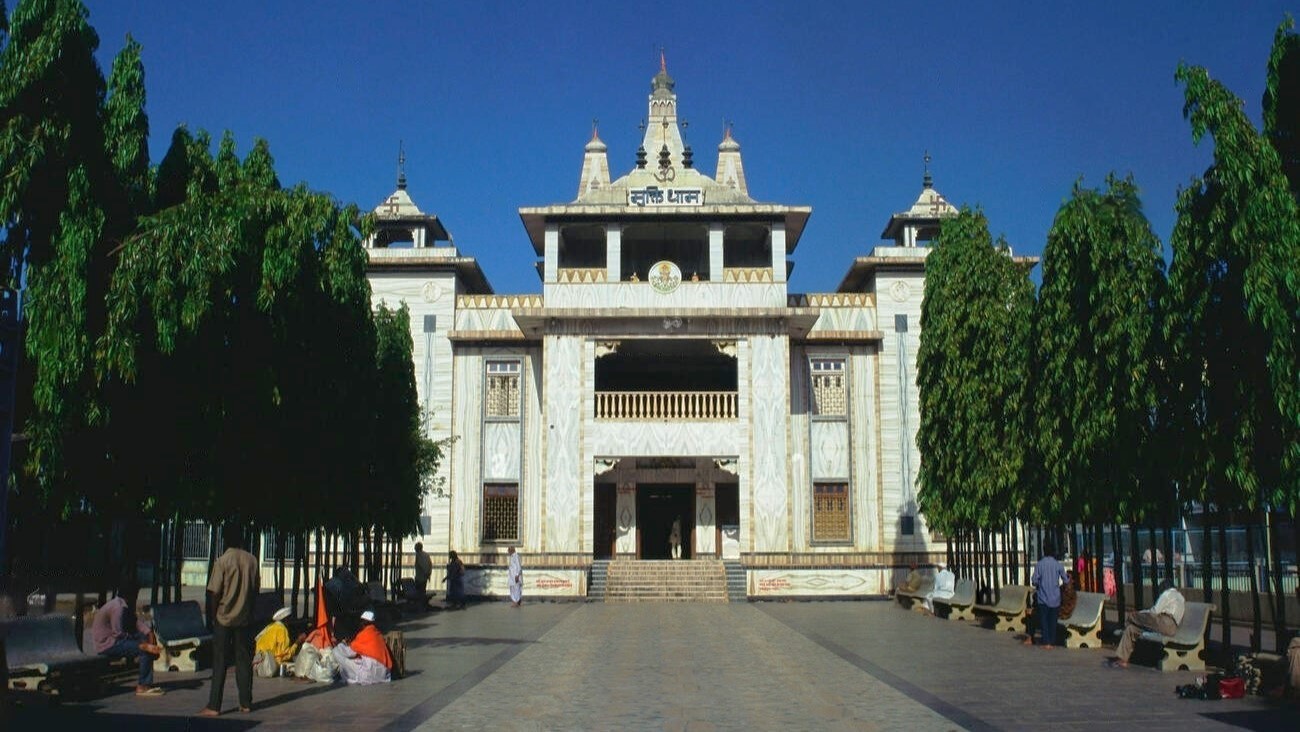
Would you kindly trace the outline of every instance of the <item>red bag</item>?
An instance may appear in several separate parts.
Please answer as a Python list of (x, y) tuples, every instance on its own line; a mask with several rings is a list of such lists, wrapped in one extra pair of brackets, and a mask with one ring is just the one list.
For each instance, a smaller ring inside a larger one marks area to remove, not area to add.
[(1245, 682), (1243, 678), (1239, 677), (1225, 677), (1219, 681), (1218, 690), (1221, 699), (1238, 699), (1245, 697)]

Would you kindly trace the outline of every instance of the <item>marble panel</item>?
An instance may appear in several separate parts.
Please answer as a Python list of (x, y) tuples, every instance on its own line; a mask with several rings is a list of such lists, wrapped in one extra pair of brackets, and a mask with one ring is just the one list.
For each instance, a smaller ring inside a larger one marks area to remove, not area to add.
[[(529, 597), (581, 597), (587, 595), (587, 573), (579, 569), (553, 569), (529, 568), (525, 562), (524, 567), (523, 597), (526, 604)], [(468, 568), (465, 574), (465, 587), (467, 595), (485, 597), (508, 598), (507, 573), (505, 568), (483, 568)]]
[(590, 422), (586, 428), (591, 454), (627, 457), (734, 455), (740, 452), (741, 427), (738, 422), (659, 422), (605, 421)]
[(521, 457), (521, 423), (516, 421), (494, 421), (483, 424), (483, 477), (485, 481), (504, 481), (519, 482), (521, 475), (520, 463)]
[(703, 483), (696, 486), (695, 527), (695, 539), (694, 556), (713, 556), (716, 552), (716, 507), (714, 486), (710, 483)]
[[(753, 283), (732, 283), (683, 281), (672, 293), (661, 293), (652, 288), (647, 281), (580, 284), (546, 284), (543, 289), (547, 308), (679, 308), (683, 309), (724, 308), (784, 308), (787, 302), (785, 282)], [(684, 273), (684, 277), (689, 278), (690, 273)]]
[(888, 569), (758, 569), (747, 572), (748, 595), (761, 597), (865, 596), (883, 594), (888, 577)]
[(752, 467), (751, 478), (753, 509), (753, 526), (749, 528), (755, 551), (789, 551), (789, 494), (787, 437), (788, 433), (789, 341), (785, 336), (765, 337), (750, 338), (749, 383)]
[(811, 434), (810, 443), (812, 476), (814, 480), (825, 479), (846, 479), (850, 476), (849, 425), (846, 420), (813, 420), (811, 424)]
[(632, 482), (622, 482), (617, 485), (616, 508), (616, 552), (620, 555), (635, 555), (637, 550), (636, 537), (636, 484)]
[(575, 397), (582, 394), (583, 376), (583, 339), (566, 336), (547, 335), (544, 340), (544, 362), (545, 444), (546, 466), (544, 484), (543, 515), (545, 519), (544, 550), (564, 552), (580, 552), (580, 518), (583, 469), (580, 458), (582, 437), (582, 399)]

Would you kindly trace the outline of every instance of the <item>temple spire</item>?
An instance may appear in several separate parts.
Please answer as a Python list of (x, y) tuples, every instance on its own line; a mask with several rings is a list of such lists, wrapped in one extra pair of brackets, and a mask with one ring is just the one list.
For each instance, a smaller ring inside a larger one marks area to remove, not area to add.
[(924, 164), (923, 187), (926, 189), (933, 188), (933, 181), (929, 165), (932, 159), (927, 149), (923, 158)]
[(407, 187), (407, 181), (404, 169), (405, 159), (403, 141), (399, 140), (398, 174), (397, 181), (397, 188), (404, 191)]

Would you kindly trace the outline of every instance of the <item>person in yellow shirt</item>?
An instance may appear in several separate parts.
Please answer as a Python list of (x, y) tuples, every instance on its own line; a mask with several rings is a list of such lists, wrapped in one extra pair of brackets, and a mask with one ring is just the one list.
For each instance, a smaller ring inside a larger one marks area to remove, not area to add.
[(256, 636), (254, 667), (260, 677), (271, 677), (277, 675), (282, 665), (292, 661), (297, 652), (298, 644), (291, 642), (289, 632), (283, 621), (290, 613), (289, 608), (285, 607), (275, 612), (271, 623)]

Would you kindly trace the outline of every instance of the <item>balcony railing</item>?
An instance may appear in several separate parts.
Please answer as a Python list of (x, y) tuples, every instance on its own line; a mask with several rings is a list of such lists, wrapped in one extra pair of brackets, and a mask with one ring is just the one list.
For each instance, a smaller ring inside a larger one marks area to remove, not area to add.
[(652, 421), (702, 421), (733, 420), (738, 417), (736, 392), (693, 391), (689, 392), (637, 392), (615, 391), (613, 392), (596, 392), (595, 419), (611, 420)]

